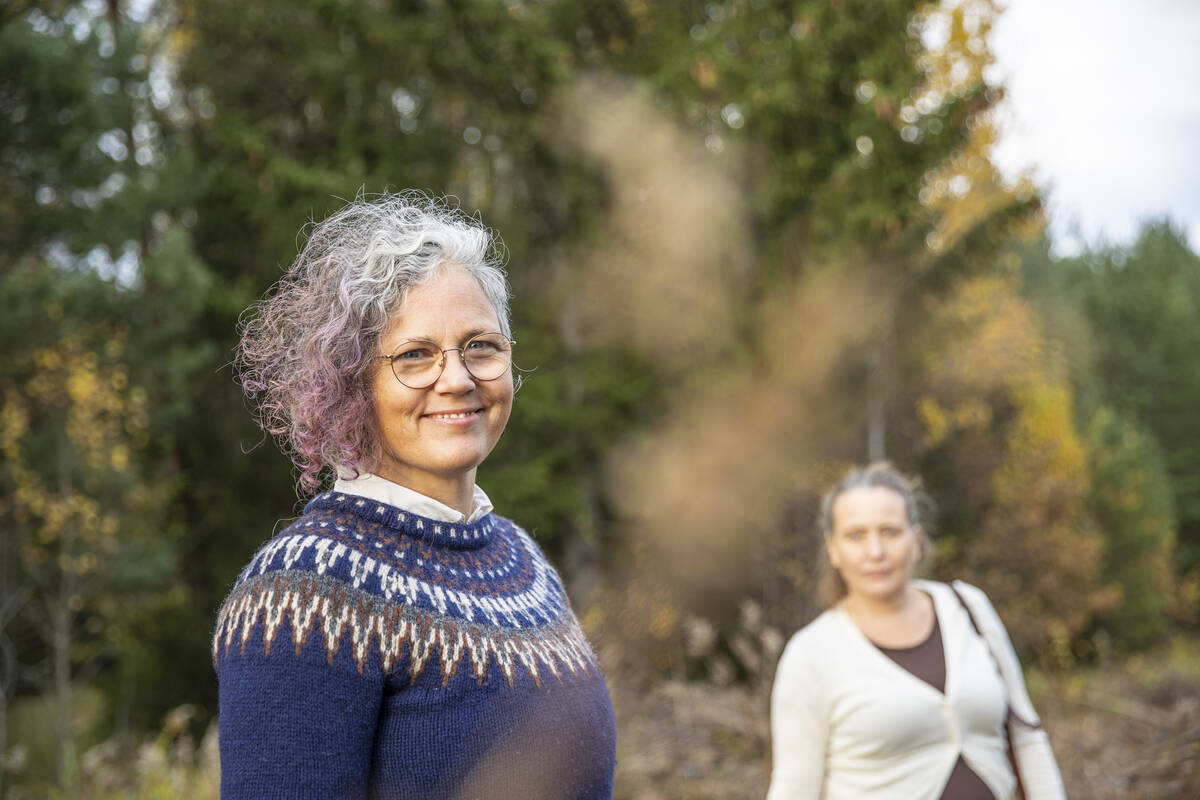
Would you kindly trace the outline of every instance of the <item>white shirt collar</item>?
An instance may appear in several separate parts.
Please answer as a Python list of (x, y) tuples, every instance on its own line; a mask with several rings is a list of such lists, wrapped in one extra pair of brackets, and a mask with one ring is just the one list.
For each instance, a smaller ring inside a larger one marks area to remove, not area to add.
[(492, 511), (493, 506), (489, 498), (479, 486), (475, 485), (473, 491), (473, 507), (470, 515), (465, 515), (448, 505), (377, 475), (363, 471), (355, 477), (344, 476), (339, 469), (339, 475), (333, 487), (334, 492), (357, 495), (403, 509), (417, 515), (444, 522), (461, 523), (474, 523)]

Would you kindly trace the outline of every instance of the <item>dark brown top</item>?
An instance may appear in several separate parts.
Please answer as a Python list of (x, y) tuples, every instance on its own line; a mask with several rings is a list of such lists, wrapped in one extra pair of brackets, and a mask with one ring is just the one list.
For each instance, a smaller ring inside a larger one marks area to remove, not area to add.
[[(887, 648), (877, 645), (878, 649), (910, 673), (944, 693), (946, 676), (946, 664), (939, 623), (935, 612), (933, 630), (924, 641), (910, 648)], [(996, 800), (990, 790), (965, 762), (960, 754), (941, 796), (942, 800)]]
[(940, 692), (945, 691), (946, 665), (939, 623), (935, 613), (933, 627), (928, 637), (917, 645), (907, 648), (888, 648), (876, 645), (878, 649), (910, 673), (928, 683)]

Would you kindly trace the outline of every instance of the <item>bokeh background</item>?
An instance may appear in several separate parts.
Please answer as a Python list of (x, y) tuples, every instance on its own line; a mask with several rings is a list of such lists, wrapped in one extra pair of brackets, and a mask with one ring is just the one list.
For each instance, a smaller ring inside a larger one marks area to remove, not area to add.
[[(884, 457), (921, 476), (937, 504), (935, 577), (962, 577), (987, 589), (1008, 624), (1075, 798), (1200, 796), (1200, 259), (1186, 223), (1161, 216), (1117, 237), (1054, 234), (1070, 222), (1036, 172), (1024, 172), (1002, 132), (1008, 71), (996, 68), (991, 33), (1004, 14), (993, 0), (738, 0), (658, 3), (645, 0), (256, 0), (6, 2), (0, 12), (0, 798), (216, 798), (218, 774), (210, 627), (224, 594), (252, 551), (299, 508), (291, 464), (252, 424), (229, 365), (239, 316), (280, 275), (303, 241), (303, 228), (357, 194), (412, 187), (453, 196), (507, 241), (520, 366), (529, 372), (507, 433), (479, 476), (500, 511), (531, 530), (559, 567), (609, 676), (620, 725), (618, 798), (752, 798), (764, 795), (769, 772), (768, 699), (774, 665), (787, 636), (817, 614), (815, 501), (848, 464)], [(1108, 157), (1133, 163), (1135, 144)]]

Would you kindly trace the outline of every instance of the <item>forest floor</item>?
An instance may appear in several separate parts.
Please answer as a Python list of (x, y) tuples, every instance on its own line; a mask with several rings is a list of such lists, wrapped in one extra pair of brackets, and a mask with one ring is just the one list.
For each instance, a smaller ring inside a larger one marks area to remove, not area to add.
[[(1093, 800), (1167, 799), (1194, 800), (1200, 797), (1200, 662), (1197, 643), (1176, 642), (1174, 647), (1153, 656), (1134, 657), (1123, 663), (1076, 670), (1054, 679), (1033, 677), (1030, 687), (1052, 741), (1069, 797)], [(634, 690), (612, 681), (620, 737), (616, 800), (763, 800), (769, 781), (769, 687), (724, 686), (669, 681)]]

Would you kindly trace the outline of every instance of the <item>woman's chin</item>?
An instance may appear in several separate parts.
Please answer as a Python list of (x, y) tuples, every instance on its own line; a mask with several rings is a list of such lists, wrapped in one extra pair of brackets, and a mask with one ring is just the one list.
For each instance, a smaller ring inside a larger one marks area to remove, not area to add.
[(476, 452), (467, 452), (459, 454), (454, 454), (427, 465), (421, 470), (448, 481), (473, 480), (475, 471), (484, 460), (486, 454), (480, 454)]
[(863, 585), (855, 587), (855, 593), (873, 602), (890, 601), (903, 597), (907, 586), (907, 582), (897, 582), (892, 575), (888, 580), (863, 581)]

